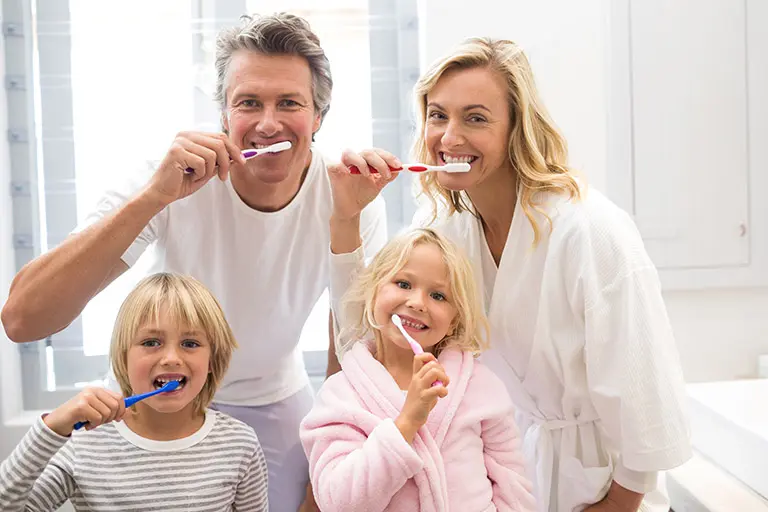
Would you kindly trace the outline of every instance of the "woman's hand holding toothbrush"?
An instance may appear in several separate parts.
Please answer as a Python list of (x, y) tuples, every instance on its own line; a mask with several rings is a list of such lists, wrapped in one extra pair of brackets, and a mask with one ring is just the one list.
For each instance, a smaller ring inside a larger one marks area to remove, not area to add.
[[(394, 422), (407, 442), (411, 443), (417, 432), (426, 422), (429, 414), (436, 404), (439, 398), (444, 398), (448, 393), (447, 386), (450, 380), (443, 367), (437, 360), (434, 355), (428, 352), (414, 356), (413, 365), (413, 374), (403, 408)], [(433, 386), (434, 381), (441, 381), (443, 385)]]
[(213, 177), (217, 176), (222, 180), (226, 180), (232, 165), (244, 165), (245, 161), (240, 149), (223, 133), (181, 132), (177, 136), (150, 181), (145, 191), (163, 207), (177, 200), (190, 195), (200, 189)]
[[(353, 252), (361, 243), (359, 231), (360, 215), (364, 208), (374, 200), (385, 186), (396, 178), (397, 174), (389, 171), (389, 166), (397, 166), (401, 164), (395, 156), (381, 149), (371, 149), (355, 153), (347, 150), (342, 154), (341, 163), (328, 166), (328, 174), (332, 190), (333, 208), (331, 218), (331, 251), (338, 254)], [(352, 176), (347, 167), (351, 165), (358, 165), (368, 173), (361, 176)], [(369, 172), (369, 168), (377, 169), (376, 173)]]
[(122, 420), (126, 412), (124, 401), (121, 395), (104, 388), (93, 387), (85, 389), (44, 417), (44, 421), (49, 428), (58, 434), (65, 437), (71, 435), (75, 424), (79, 422), (87, 422), (86, 429), (90, 430), (109, 422)]

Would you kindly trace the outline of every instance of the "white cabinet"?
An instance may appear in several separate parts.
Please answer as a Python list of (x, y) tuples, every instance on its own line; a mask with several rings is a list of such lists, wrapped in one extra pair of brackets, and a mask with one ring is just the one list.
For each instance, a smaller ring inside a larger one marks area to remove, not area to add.
[(622, 207), (633, 213), (649, 253), (660, 270), (666, 289), (712, 286), (768, 285), (768, 208), (764, 195), (768, 190), (768, 30), (768, 3), (763, 0), (623, 0), (609, 3), (610, 35), (608, 49), (609, 104), (607, 181), (609, 193)]

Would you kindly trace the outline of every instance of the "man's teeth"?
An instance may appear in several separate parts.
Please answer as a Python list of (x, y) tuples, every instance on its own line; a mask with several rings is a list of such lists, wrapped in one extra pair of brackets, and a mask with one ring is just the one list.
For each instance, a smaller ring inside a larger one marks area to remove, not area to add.
[(424, 324), (419, 323), (403, 319), (401, 319), (403, 324), (412, 328), (417, 329), (422, 329), (426, 328), (426, 325)]
[(447, 163), (451, 164), (452, 163), (470, 163), (474, 161), (477, 157), (473, 156), (464, 156), (454, 157), (443, 153), (443, 160)]

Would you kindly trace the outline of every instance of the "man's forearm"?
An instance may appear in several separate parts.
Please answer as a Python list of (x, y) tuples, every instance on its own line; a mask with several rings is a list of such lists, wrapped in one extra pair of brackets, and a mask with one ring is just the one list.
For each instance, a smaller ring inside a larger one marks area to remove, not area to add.
[(38, 340), (61, 330), (74, 320), (93, 296), (127, 268), (121, 257), (153, 217), (162, 209), (162, 205), (140, 194), (120, 208), (112, 215), (79, 233), (70, 237), (48, 253), (42, 255), (25, 265), (12, 282), (8, 299), (2, 311), (2, 322), (8, 335), (13, 341), (22, 342)]

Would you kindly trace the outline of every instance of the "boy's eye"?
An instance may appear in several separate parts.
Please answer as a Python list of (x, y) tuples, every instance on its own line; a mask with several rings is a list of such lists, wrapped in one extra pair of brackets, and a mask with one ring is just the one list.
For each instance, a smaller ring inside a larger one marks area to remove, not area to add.
[(182, 343), (182, 347), (187, 348), (195, 348), (201, 346), (199, 342), (195, 340), (189, 339), (188, 340), (184, 340)]
[(434, 300), (440, 301), (444, 301), (446, 300), (446, 296), (442, 293), (438, 292), (433, 292), (432, 291), (431, 296)]
[(394, 283), (400, 288), (403, 289), (410, 289), (411, 286), (409, 282), (401, 280), (399, 280)]
[(159, 340), (155, 339), (147, 339), (142, 342), (142, 346), (147, 347), (156, 347), (160, 345), (160, 344)]

